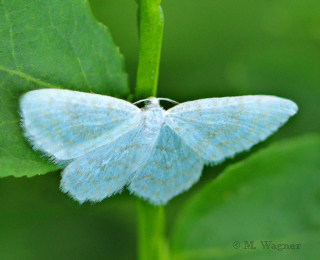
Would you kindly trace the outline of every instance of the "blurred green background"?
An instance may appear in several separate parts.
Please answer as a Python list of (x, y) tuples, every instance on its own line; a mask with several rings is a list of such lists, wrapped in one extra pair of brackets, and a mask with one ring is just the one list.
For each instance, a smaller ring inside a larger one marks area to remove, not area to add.
[[(291, 99), (299, 105), (298, 115), (293, 118), (277, 133), (265, 142), (217, 167), (207, 167), (200, 181), (189, 191), (170, 201), (166, 209), (167, 216), (168, 236), (183, 202), (195, 194), (207, 183), (212, 180), (229, 164), (241, 160), (258, 150), (277, 140), (312, 132), (320, 132), (320, 0), (263, 0), (259, 1), (247, 0), (199, 0), (195, 1), (179, 0), (171, 1), (163, 0), (162, 5), (165, 17), (165, 23), (158, 92), (158, 97), (167, 97), (181, 102), (200, 98), (254, 94), (270, 94)], [(135, 259), (136, 254), (135, 221), (135, 198), (126, 191), (95, 205), (88, 203), (80, 206), (58, 190), (60, 177), (57, 172), (29, 179), (8, 177), (0, 180), (0, 243), (1, 259)], [(92, 10), (98, 20), (107, 26), (125, 58), (126, 69), (129, 75), (130, 87), (134, 90), (138, 53), (138, 34), (136, 16), (137, 5), (134, 0), (90, 0)]]

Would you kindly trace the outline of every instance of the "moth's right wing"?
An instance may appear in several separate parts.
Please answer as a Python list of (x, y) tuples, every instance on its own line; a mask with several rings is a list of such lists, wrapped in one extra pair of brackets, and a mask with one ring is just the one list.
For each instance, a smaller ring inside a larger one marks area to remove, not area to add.
[(187, 102), (178, 105), (168, 110), (166, 117), (166, 124), (185, 141), (185, 143), (189, 146), (203, 158), (204, 158), (206, 163), (218, 163), (222, 161), (226, 158), (234, 156), (236, 153), (247, 150), (255, 144), (265, 139), (287, 121), (289, 117), (295, 114), (298, 109), (297, 105), (293, 102), (286, 99), (273, 96), (240, 96), (238, 97), (211, 98)]
[(22, 125), (25, 131), (25, 135), (30, 141), (34, 149), (44, 152), (57, 161), (69, 160), (77, 158), (114, 140), (136, 126), (141, 116), (139, 108), (129, 102), (119, 99), (107, 96), (60, 89), (41, 89), (39, 90), (31, 91), (23, 95), (20, 100), (20, 113), (22, 117)]

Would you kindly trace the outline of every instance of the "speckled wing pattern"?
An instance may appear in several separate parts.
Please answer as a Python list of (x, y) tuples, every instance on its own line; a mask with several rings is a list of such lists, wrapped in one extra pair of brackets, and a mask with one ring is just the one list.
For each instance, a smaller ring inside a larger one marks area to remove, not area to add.
[(273, 96), (250, 96), (204, 99), (180, 104), (166, 111), (159, 106), (158, 99), (148, 99), (149, 105), (141, 109), (126, 101), (106, 96), (66, 90), (44, 89), (29, 92), (22, 96), (20, 103), (20, 113), (22, 117), (22, 124), (25, 134), (35, 149), (40, 150), (48, 155), (57, 163), (66, 162), (67, 166), (62, 172), (61, 189), (80, 202), (89, 201), (99, 201), (120, 191), (126, 186), (133, 193), (157, 205), (164, 205), (173, 197), (190, 188), (200, 177), (204, 164), (218, 163), (239, 152), (248, 149), (258, 142), (263, 140), (280, 127), (291, 116), (296, 113), (297, 107), (294, 102)]
[(172, 108), (167, 111), (166, 124), (177, 134), (183, 139), (186, 144), (202, 157), (205, 163), (217, 163), (221, 162), (226, 158), (234, 156), (237, 153), (250, 148), (255, 144), (265, 139), (287, 121), (290, 116), (294, 115), (297, 111), (297, 105), (293, 102), (289, 100), (272, 96), (241, 96), (237, 97), (212, 98), (193, 101), (183, 103)]
[(148, 200), (155, 205), (164, 205), (169, 200), (183, 191), (189, 189), (200, 177), (203, 167), (203, 163), (200, 156), (196, 153), (171, 129), (167, 125), (161, 126), (161, 128), (154, 146), (148, 159), (144, 165), (142, 165), (136, 173), (129, 187), (129, 190), (140, 197)]
[(64, 192), (68, 193), (75, 199), (82, 203), (87, 200), (94, 201), (100, 201), (106, 197), (109, 197), (115, 193), (120, 192), (126, 184), (130, 183), (132, 176), (149, 157), (154, 139), (149, 138), (145, 138), (145, 130), (141, 118), (137, 118), (135, 126), (128, 132), (109, 143), (77, 159), (67, 166), (62, 173), (61, 188)]
[(35, 149), (46, 153), (56, 162), (71, 160), (80, 157), (97, 148), (104, 145), (120, 136), (126, 131), (131, 128), (137, 120), (136, 116), (140, 114), (140, 109), (129, 102), (108, 96), (99, 95), (67, 90), (55, 89), (41, 89), (39, 90), (31, 91), (22, 96), (20, 100), (20, 112), (25, 135)]

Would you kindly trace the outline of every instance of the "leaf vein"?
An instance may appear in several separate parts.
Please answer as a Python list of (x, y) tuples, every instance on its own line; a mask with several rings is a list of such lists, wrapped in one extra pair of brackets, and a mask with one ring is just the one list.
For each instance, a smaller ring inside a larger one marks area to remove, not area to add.
[(18, 63), (16, 59), (15, 48), (14, 49), (13, 34), (12, 26), (11, 24), (9, 15), (7, 9), (6, 10), (5, 0), (2, 0), (3, 7), (8, 24), (9, 28), (10, 36), (11, 51), (11, 53), (13, 57), (14, 62), (18, 70), (20, 70)]
[(19, 70), (14, 70), (6, 68), (0, 65), (0, 70), (7, 72), (11, 74), (17, 75), (27, 80), (28, 81), (32, 81), (37, 84), (41, 86), (44, 86), (50, 88), (59, 88), (61, 87), (35, 78)]

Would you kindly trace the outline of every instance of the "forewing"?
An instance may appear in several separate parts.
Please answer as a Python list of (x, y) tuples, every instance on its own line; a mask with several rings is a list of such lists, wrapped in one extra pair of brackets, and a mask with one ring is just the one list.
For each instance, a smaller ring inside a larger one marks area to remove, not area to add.
[(168, 200), (185, 190), (189, 189), (200, 177), (203, 167), (203, 162), (200, 156), (196, 153), (177, 135), (167, 126), (165, 124), (161, 129), (148, 159), (144, 165), (137, 171), (129, 187), (129, 190), (138, 196), (147, 200), (156, 205), (162, 205), (166, 204)]
[(57, 161), (74, 159), (83, 155), (115, 139), (130, 129), (139, 118), (140, 109), (132, 104), (126, 101), (107, 96), (59, 89), (42, 89), (29, 92), (22, 96), (20, 100), (20, 111), (22, 118), (22, 123), (26, 136), (30, 141), (35, 149), (43, 151), (52, 157)]
[(101, 201), (103, 198), (108, 197), (120, 191), (130, 180), (133, 174), (137, 171), (150, 155), (150, 150), (154, 141), (153, 139), (145, 138), (145, 134), (144, 129), (140, 126), (144, 123), (142, 121), (130, 131), (113, 141), (77, 159), (69, 164), (62, 172), (61, 189), (80, 202), (89, 201)]
[(166, 124), (176, 133), (195, 151), (204, 158), (207, 163), (218, 163), (229, 157), (233, 156), (240, 151), (247, 150), (255, 144), (265, 139), (287, 121), (290, 116), (294, 115), (297, 111), (297, 105), (293, 102), (289, 100), (272, 96), (242, 96), (238, 97), (213, 98), (194, 101), (183, 103), (172, 108), (167, 111)]

